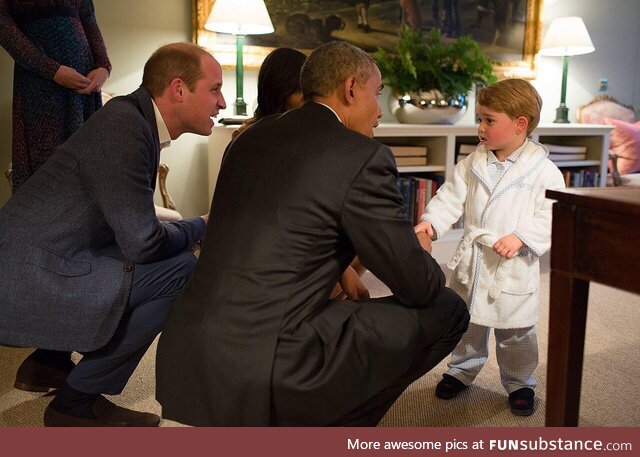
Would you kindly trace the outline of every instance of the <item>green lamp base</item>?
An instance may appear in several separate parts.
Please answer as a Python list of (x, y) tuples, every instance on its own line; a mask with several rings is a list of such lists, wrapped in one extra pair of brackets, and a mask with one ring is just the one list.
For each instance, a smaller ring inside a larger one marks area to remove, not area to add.
[(237, 115), (246, 116), (247, 114), (247, 106), (246, 102), (242, 99), (236, 99), (235, 103), (234, 104), (234, 114)]
[(568, 119), (568, 111), (569, 111), (567, 107), (563, 105), (560, 105), (556, 110), (556, 118), (553, 123), (571, 123)]

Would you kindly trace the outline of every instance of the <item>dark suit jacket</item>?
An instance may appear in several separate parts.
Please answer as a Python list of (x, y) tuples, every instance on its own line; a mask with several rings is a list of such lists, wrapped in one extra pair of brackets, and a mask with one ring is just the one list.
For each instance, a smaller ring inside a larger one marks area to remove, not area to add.
[[(380, 391), (408, 370), (417, 356), (419, 338), (424, 338), (412, 307), (425, 307), (444, 286), (444, 274), (431, 256), (421, 248), (402, 210), (402, 198), (396, 186), (397, 170), (388, 147), (344, 127), (330, 110), (317, 103), (307, 103), (302, 108), (262, 119), (234, 140), (222, 165), (212, 205), (208, 230), (203, 240), (201, 256), (189, 284), (173, 308), (159, 344), (157, 359), (157, 394), (165, 417), (193, 425), (264, 425), (273, 424), (320, 425), (332, 422)], [(329, 301), (330, 292), (356, 253), (367, 267), (390, 287), (397, 297), (384, 302)]]
[(160, 150), (155, 116), (149, 92), (142, 88), (127, 96), (114, 98), (86, 122), (20, 189), (0, 210), (0, 340), (3, 344), (64, 350), (89, 351), (103, 346), (113, 335), (128, 300), (135, 263), (153, 262), (174, 255), (197, 241), (206, 227), (200, 217), (174, 223), (160, 223), (155, 216), (153, 197)]

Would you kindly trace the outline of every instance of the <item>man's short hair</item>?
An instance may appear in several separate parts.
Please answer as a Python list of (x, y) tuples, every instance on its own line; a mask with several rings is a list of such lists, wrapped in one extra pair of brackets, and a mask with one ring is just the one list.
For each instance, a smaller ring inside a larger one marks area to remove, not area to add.
[(358, 84), (364, 86), (373, 75), (376, 64), (372, 57), (361, 49), (345, 42), (339, 41), (334, 41), (323, 45), (314, 50), (308, 58), (301, 70), (300, 85), (305, 100), (309, 100), (315, 96), (326, 97), (333, 93), (337, 87), (349, 77), (354, 76)]
[(144, 66), (142, 84), (151, 94), (154, 97), (160, 96), (169, 85), (173, 79), (178, 78), (184, 81), (190, 91), (194, 91), (196, 81), (203, 76), (200, 62), (203, 55), (210, 55), (207, 50), (202, 47), (192, 43), (183, 42), (185, 43), (173, 43), (161, 47), (153, 53)]
[(528, 124), (527, 135), (530, 135), (539, 123), (542, 104), (542, 99), (534, 87), (527, 81), (520, 79), (506, 79), (486, 87), (480, 89), (477, 96), (477, 103), (495, 111), (507, 114), (510, 118), (515, 119), (521, 116), (525, 116), (528, 120)]

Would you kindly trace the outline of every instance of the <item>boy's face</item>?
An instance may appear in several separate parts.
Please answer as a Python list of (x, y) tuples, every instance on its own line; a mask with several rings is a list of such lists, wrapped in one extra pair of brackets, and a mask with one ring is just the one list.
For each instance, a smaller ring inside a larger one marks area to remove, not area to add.
[(510, 118), (507, 114), (493, 110), (485, 106), (478, 104), (476, 108), (476, 114), (479, 122), (478, 131), (478, 136), (481, 143), (488, 149), (494, 152), (499, 159), (502, 160), (507, 157), (519, 147), (523, 144), (527, 134), (527, 126), (528, 122), (526, 117), (522, 116), (516, 119)]

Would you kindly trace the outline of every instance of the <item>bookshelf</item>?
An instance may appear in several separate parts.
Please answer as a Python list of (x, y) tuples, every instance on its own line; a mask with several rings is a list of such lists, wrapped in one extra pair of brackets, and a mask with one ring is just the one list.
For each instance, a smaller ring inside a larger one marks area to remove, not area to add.
[[(400, 145), (413, 145), (426, 146), (428, 151), (428, 165), (417, 167), (398, 167), (400, 174), (413, 173), (434, 172), (443, 173), (446, 179), (450, 178), (453, 172), (457, 145), (462, 144), (477, 144), (477, 127), (473, 125), (462, 126), (454, 125), (420, 125), (398, 124), (381, 124), (374, 132), (375, 138), (385, 144)], [(609, 135), (613, 127), (605, 125), (569, 124), (542, 124), (533, 132), (532, 139), (544, 143), (572, 146), (587, 146), (586, 158), (582, 160), (555, 162), (561, 170), (567, 168), (592, 168), (599, 171), (599, 187), (606, 187), (606, 182), (609, 142)]]
[[(473, 125), (422, 125), (400, 124), (381, 124), (374, 130), (374, 135), (377, 140), (387, 145), (427, 146), (427, 166), (405, 166), (397, 168), (400, 174), (438, 173), (444, 175), (445, 179), (451, 179), (455, 163), (456, 145), (477, 143), (477, 127)], [(593, 169), (599, 172), (599, 187), (606, 186), (609, 138), (613, 126), (585, 124), (541, 124), (533, 133), (532, 138), (542, 143), (573, 146), (586, 145), (586, 160), (557, 162), (560, 169)], [(209, 193), (213, 194), (224, 150), (231, 139), (231, 135), (236, 126), (215, 126), (209, 140)], [(443, 238), (434, 243), (434, 256), (440, 262), (445, 262), (450, 258), (461, 235), (461, 230), (449, 230)]]

